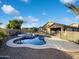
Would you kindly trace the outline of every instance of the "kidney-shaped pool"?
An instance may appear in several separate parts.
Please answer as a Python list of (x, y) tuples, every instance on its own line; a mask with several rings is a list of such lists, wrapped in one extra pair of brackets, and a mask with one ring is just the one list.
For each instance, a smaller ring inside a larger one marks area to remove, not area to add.
[(42, 35), (32, 35), (30, 36), (24, 36), (21, 38), (14, 40), (13, 43), (18, 44), (27, 44), (40, 45), (44, 45), (46, 43), (44, 39), (44, 36)]

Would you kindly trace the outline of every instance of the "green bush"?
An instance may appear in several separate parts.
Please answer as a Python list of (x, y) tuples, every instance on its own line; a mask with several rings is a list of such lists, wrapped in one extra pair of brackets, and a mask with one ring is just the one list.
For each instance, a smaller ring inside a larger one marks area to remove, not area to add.
[(7, 35), (6, 34), (4, 31), (0, 31), (0, 48), (2, 45), (3, 41)]
[(4, 31), (0, 31), (0, 40), (3, 40), (7, 35)]

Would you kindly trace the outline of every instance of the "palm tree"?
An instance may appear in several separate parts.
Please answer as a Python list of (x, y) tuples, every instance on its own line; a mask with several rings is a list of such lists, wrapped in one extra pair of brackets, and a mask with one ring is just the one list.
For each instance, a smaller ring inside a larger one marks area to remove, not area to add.
[(65, 3), (64, 5), (74, 12), (78, 17), (79, 15), (79, 7), (74, 5), (74, 4), (69, 3)]

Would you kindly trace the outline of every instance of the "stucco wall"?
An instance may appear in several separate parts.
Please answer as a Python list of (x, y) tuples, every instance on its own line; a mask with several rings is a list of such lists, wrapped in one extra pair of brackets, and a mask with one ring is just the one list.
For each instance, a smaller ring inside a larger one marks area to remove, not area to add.
[(57, 33), (58, 36), (57, 37), (65, 39), (71, 41), (75, 41), (73, 42), (79, 43), (79, 32), (68, 31), (64, 31), (64, 32), (61, 33), (61, 31), (58, 35)]

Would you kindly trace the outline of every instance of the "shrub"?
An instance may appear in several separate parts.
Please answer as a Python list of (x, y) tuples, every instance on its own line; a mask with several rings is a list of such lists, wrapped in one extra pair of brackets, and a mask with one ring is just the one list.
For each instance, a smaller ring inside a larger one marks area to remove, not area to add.
[(4, 33), (6, 32), (0, 31), (0, 48), (2, 45), (3, 41), (7, 35)]
[(4, 31), (0, 31), (0, 40), (5, 38), (7, 35)]

